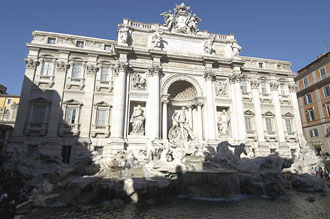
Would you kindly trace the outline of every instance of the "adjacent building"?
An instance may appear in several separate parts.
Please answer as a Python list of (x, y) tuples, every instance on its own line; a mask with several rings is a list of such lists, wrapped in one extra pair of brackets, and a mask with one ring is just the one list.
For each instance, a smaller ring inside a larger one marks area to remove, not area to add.
[(298, 71), (299, 75), (295, 79), (298, 89), (297, 95), (299, 102), (302, 124), (306, 140), (319, 152), (330, 152), (330, 76), (330, 52), (323, 54), (314, 61)]
[[(18, 108), (20, 97), (21, 96), (5, 94), (5, 92), (0, 94), (0, 149), (7, 143), (9, 136), (11, 136), (13, 132), (14, 127)], [(6, 91), (6, 87), (2, 85), (1, 84), (2, 90)]]
[(290, 62), (270, 59), (240, 56), (241, 47), (233, 35), (216, 34), (197, 29), (200, 18), (190, 12), (190, 7), (183, 4), (176, 6), (174, 12), (163, 13), (165, 24), (137, 22), (126, 18), (118, 27), (118, 39), (114, 40), (40, 31), (34, 31), (32, 41), (27, 44), (29, 51), (26, 61), (25, 77), (22, 88), (21, 99), (12, 145), (36, 148), (44, 152), (62, 156), (64, 162), (70, 162), (70, 158), (86, 152), (96, 151), (104, 155), (111, 155), (120, 150), (130, 150), (137, 154), (146, 149), (148, 142), (155, 139), (161, 143), (169, 141), (171, 146), (182, 145), (189, 147), (193, 142), (201, 147), (206, 144), (215, 146), (220, 140), (235, 143), (245, 142), (254, 156), (261, 156), (276, 153), (289, 158), (299, 151), (299, 139), (302, 135), (301, 123), (294, 81), (295, 74), (290, 69)]

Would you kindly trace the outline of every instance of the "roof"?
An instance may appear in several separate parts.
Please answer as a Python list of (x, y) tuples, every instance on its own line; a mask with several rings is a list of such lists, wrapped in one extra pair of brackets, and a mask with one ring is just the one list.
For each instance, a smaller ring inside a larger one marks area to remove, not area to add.
[(319, 57), (314, 61), (302, 68), (303, 69), (298, 70), (299, 74), (304, 73), (301, 71), (306, 70), (310, 68), (316, 64), (320, 62), (324, 59), (328, 57), (330, 57), (330, 51), (326, 53)]

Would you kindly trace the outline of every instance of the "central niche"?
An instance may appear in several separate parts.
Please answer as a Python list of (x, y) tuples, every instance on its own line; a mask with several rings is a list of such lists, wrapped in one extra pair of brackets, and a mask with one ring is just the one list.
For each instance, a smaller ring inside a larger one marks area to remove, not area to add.
[(186, 100), (193, 99), (197, 97), (197, 92), (194, 86), (190, 83), (186, 81), (180, 80), (181, 81), (177, 81), (170, 85), (168, 92), (170, 94), (170, 98), (171, 98), (175, 100)]

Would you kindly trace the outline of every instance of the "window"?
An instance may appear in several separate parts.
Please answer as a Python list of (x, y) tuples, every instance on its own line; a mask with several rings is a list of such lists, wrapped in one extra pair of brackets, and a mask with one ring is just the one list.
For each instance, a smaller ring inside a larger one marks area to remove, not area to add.
[(286, 94), (285, 89), (285, 84), (280, 84), (280, 91), (281, 95), (285, 95)]
[(259, 68), (263, 68), (263, 63), (259, 62)]
[(84, 42), (82, 41), (77, 41), (76, 46), (79, 47), (83, 48), (84, 46)]
[(313, 108), (311, 108), (306, 111), (307, 115), (307, 119), (308, 121), (312, 121), (315, 120), (315, 114)]
[(252, 132), (252, 126), (251, 117), (249, 116), (245, 116), (245, 122), (246, 132)]
[(282, 66), (278, 64), (277, 66), (277, 70), (281, 70)]
[(323, 89), (324, 97), (329, 97), (330, 95), (330, 85), (326, 85), (322, 87), (324, 88)]
[(104, 50), (107, 51), (111, 51), (112, 49), (111, 45), (104, 45)]
[(48, 38), (48, 42), (47, 40), (48, 44), (55, 44), (56, 43), (56, 39), (54, 38)]
[(110, 71), (110, 67), (108, 66), (103, 66), (101, 72), (101, 81), (105, 82), (109, 81)]
[(318, 137), (319, 136), (318, 131), (318, 129), (311, 129), (310, 132), (310, 137)]
[(97, 151), (99, 155), (102, 155), (103, 153), (103, 147), (101, 146), (95, 146), (94, 149), (94, 151)]
[(73, 65), (72, 74), (72, 78), (76, 78), (77, 79), (82, 77), (82, 65), (80, 64), (74, 63)]
[(266, 82), (261, 82), (261, 88), (262, 94), (267, 94), (267, 91)]
[(43, 64), (42, 68), (41, 75), (46, 76), (52, 75), (53, 67), (53, 62), (51, 61), (44, 61)]
[(67, 108), (65, 120), (66, 123), (70, 125), (73, 124), (77, 123), (76, 122), (76, 118), (77, 110), (76, 108)]
[(248, 93), (247, 88), (247, 82), (245, 81), (241, 81), (241, 87), (242, 93)]
[(61, 152), (62, 158), (62, 162), (65, 163), (70, 163), (71, 152), (71, 148), (73, 147), (70, 146), (62, 146), (62, 154)]
[(97, 110), (96, 119), (96, 125), (102, 126), (106, 125), (106, 114), (107, 110), (105, 109), (99, 109)]
[(325, 104), (326, 110), (329, 117), (330, 115), (330, 102), (329, 102)]
[(270, 133), (274, 131), (273, 128), (273, 119), (271, 118), (265, 118), (266, 122), (266, 128), (268, 133)]
[(43, 123), (46, 112), (46, 106), (44, 105), (34, 105), (33, 109), (32, 122), (32, 123), (37, 124), (41, 124)]
[(303, 79), (304, 86), (305, 88), (308, 87), (308, 79), (306, 78)]
[(292, 126), (292, 119), (291, 118), (287, 118), (286, 117), (285, 122), (287, 133), (293, 133)]
[(8, 105), (12, 104), (12, 99), (10, 98), (7, 99), (7, 103)]
[(308, 95), (307, 93), (304, 97), (304, 104), (307, 105), (312, 103), (312, 97), (310, 93)]
[(270, 149), (270, 153), (272, 154), (276, 153), (276, 149)]
[(325, 68), (321, 68), (320, 71), (320, 76), (321, 80), (326, 78), (326, 73)]

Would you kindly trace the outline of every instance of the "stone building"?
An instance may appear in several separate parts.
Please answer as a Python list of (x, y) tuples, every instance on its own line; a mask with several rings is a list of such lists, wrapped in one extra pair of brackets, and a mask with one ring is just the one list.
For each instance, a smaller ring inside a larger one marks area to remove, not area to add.
[(15, 129), (13, 144), (36, 146), (45, 152), (65, 156), (75, 156), (85, 150), (90, 151), (95, 150), (107, 156), (123, 149), (137, 151), (145, 150), (147, 144), (153, 140), (161, 143), (169, 140), (171, 146), (195, 143), (201, 145), (206, 144), (215, 146), (220, 140), (235, 143), (246, 142), (254, 156), (266, 155), (276, 152), (285, 157), (290, 157), (299, 150), (298, 139), (302, 132), (294, 80), (295, 74), (291, 71), (289, 62), (269, 59), (240, 56), (241, 47), (232, 35), (215, 34), (197, 29), (201, 19), (190, 12), (190, 7), (183, 4), (175, 6), (174, 13), (170, 11), (161, 14), (164, 18), (164, 24), (147, 24), (125, 19), (118, 26), (118, 41), (57, 33), (33, 31), (33, 40), (27, 44), (29, 51), (26, 61), (26, 68), (19, 111)]
[[(12, 135), (15, 123), (18, 108), (20, 97), (21, 96), (5, 94), (0, 94), (0, 148), (6, 145), (10, 135)], [(1, 87), (5, 88), (4, 91), (7, 88), (3, 86)]]
[(329, 140), (330, 132), (330, 52), (323, 54), (314, 61), (298, 71), (299, 75), (295, 79), (298, 89), (297, 95), (299, 101), (299, 105), (304, 133), (306, 139), (316, 150), (324, 152), (330, 152), (330, 138)]

